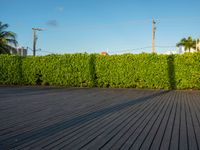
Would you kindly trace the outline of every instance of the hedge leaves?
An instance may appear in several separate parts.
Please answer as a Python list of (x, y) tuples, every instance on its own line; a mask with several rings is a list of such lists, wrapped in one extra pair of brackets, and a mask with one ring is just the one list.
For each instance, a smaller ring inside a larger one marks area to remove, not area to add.
[(181, 55), (168, 55), (146, 54), (129, 54), (105, 56), (94, 54), (88, 54), (75, 54), (53, 55), (34, 57), (31, 56), (25, 57), (6, 55), (0, 55), (0, 84), (12, 84), (35, 85), (58, 85), (74, 87), (95, 87), (93, 86), (102, 87), (125, 88), (144, 88), (167, 89), (200, 89), (200, 53), (188, 53)]

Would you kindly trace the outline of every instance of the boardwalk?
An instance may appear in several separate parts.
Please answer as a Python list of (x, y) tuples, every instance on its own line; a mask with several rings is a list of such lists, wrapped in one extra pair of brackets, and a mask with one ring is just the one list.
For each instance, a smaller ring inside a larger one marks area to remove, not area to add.
[(98, 149), (132, 149), (155, 150), (159, 149), (166, 150), (188, 150), (196, 150), (200, 149), (200, 91), (175, 91), (153, 90), (121, 89), (103, 89), (93, 88), (89, 89), (73, 88), (60, 88), (38, 87), (16, 87), (0, 86), (0, 149), (58, 149), (89, 149), (93, 150)]

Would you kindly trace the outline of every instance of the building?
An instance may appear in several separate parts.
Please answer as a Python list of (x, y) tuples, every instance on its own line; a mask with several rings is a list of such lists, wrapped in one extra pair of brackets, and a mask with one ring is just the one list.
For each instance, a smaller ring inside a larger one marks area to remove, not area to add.
[(27, 49), (26, 49), (23, 47), (15, 48), (11, 47), (10, 49), (10, 53), (13, 55), (26, 56), (27, 56)]
[(26, 49), (23, 47), (17, 49), (17, 54), (21, 56), (27, 56), (27, 49)]

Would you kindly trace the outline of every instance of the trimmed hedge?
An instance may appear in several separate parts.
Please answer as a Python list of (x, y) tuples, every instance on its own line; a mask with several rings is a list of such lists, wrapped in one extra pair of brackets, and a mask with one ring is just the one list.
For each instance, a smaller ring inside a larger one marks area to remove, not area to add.
[(90, 87), (95, 86), (94, 78), (93, 65), (91, 61), (95, 55), (83, 54), (68, 54), (64, 55), (54, 55), (35, 57), (30, 56), (26, 57), (13, 56), (5, 55), (0, 55), (0, 84), (14, 84), (35, 85), (39, 84), (48, 85), (54, 85), (73, 86)]
[(98, 86), (103, 87), (107, 87), (134, 88), (167, 88), (169, 87), (168, 80), (168, 72), (166, 56), (164, 55), (156, 55), (142, 54), (138, 55), (127, 54), (123, 55), (103, 56), (98, 56), (97, 59), (96, 72), (97, 76), (97, 80)]
[(188, 53), (181, 55), (168, 55), (146, 54), (129, 54), (105, 56), (94, 54), (76, 54), (54, 55), (35, 57), (29, 56), (25, 57), (6, 55), (0, 55), (0, 84), (12, 84), (35, 85), (39, 84), (46, 85), (58, 85), (76, 87), (95, 87), (93, 86), (102, 87), (125, 88), (144, 88), (167, 89), (200, 89), (200, 53)]
[(18, 56), (4, 55), (0, 55), (0, 84), (22, 84), (22, 80), (20, 79), (24, 78), (22, 76), (22, 58)]

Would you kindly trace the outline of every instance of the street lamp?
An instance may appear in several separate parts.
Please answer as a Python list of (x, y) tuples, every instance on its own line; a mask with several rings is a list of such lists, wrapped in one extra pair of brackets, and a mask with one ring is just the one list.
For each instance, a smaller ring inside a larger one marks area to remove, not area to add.
[(45, 29), (37, 28), (32, 28), (33, 32), (33, 56), (37, 55), (36, 54), (36, 42), (37, 40), (36, 31), (43, 31)]

